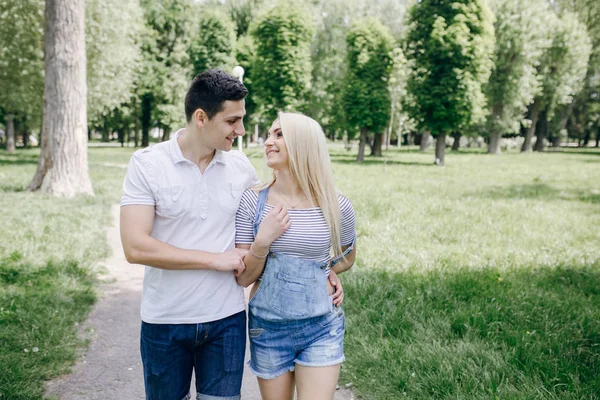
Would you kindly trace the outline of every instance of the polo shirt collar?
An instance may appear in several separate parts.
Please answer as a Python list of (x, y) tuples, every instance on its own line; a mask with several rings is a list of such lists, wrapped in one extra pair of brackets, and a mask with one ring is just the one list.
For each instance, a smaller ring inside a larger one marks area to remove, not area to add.
[[(169, 147), (170, 145), (170, 152), (172, 160), (176, 164), (183, 162), (192, 162), (185, 158), (179, 145), (177, 139), (183, 130), (183, 128), (175, 133), (170, 140)], [(226, 158), (224, 152), (220, 150), (216, 150), (215, 154), (212, 160), (211, 159), (211, 164), (214, 163), (226, 164)]]

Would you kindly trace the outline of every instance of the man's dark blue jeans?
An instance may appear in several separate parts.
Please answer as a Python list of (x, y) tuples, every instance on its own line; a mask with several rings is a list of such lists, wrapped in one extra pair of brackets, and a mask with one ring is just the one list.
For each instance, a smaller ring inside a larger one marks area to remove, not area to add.
[(146, 400), (180, 400), (189, 398), (192, 371), (195, 371), (197, 400), (239, 400), (241, 387), (246, 341), (246, 312), (243, 311), (223, 319), (202, 324), (151, 324), (142, 322), (141, 333), (141, 352), (144, 369)]

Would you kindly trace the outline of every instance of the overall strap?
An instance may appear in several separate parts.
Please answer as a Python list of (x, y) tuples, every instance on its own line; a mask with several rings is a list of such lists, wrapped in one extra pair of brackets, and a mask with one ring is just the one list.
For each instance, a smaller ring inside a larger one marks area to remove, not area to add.
[(258, 197), (255, 216), (253, 224), (254, 236), (256, 237), (260, 223), (260, 219), (263, 213), (266, 203), (269, 190), (269, 186), (258, 193)]
[(332, 260), (330, 266), (332, 267), (336, 264), (344, 257), (352, 251), (356, 243), (356, 235), (354, 239), (348, 248), (339, 256), (338, 256), (333, 259)]

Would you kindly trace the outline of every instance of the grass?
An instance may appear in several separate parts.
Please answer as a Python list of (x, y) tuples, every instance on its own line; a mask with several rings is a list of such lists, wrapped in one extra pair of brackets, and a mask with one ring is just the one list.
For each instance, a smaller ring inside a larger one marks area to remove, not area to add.
[(339, 150), (332, 155), (341, 189), (352, 200), (358, 215), (359, 253), (356, 267), (343, 277), (346, 293), (345, 309), (347, 317), (346, 348), (347, 358), (342, 375), (363, 399), (597, 399), (600, 392), (600, 230), (600, 152), (527, 154), (512, 153), (495, 156), (469, 151), (448, 155), (444, 169), (432, 165), (433, 154), (421, 154), (410, 149), (390, 151), (383, 160), (371, 160), (365, 167), (346, 162), (354, 157)]
[(110, 207), (118, 201), (121, 182), (130, 153), (116, 149), (109, 151), (90, 151), (90, 165), (96, 196), (73, 199), (58, 199), (37, 193), (24, 192), (36, 169), (38, 150), (20, 150), (12, 156), (0, 151), (0, 190), (3, 207), (3, 216), (0, 220), (0, 341), (2, 348), (0, 356), (0, 399), (23, 400), (42, 399), (44, 381), (65, 373), (76, 358), (78, 349), (84, 344), (78, 335), (79, 323), (84, 320), (96, 297), (95, 289), (95, 263), (109, 254), (104, 229), (110, 222)]
[[(381, 159), (369, 159), (361, 166), (354, 164), (354, 153), (332, 145), (332, 157), (339, 187), (352, 201), (357, 214), (359, 249), (357, 265), (342, 277), (346, 294), (347, 333), (345, 342), (347, 359), (341, 376), (363, 399), (596, 399), (600, 390), (600, 203), (600, 151), (592, 149), (522, 155), (514, 152), (494, 157), (473, 149), (447, 155), (445, 168), (433, 166), (433, 153), (422, 154), (413, 148), (392, 149)], [(122, 178), (132, 149), (90, 148), (90, 170), (96, 194), (95, 198), (58, 199), (22, 191), (36, 171), (36, 151), (18, 151), (16, 155), (0, 154), (0, 186), (5, 212), (0, 222), (0, 353), (0, 399), (43, 399), (43, 381), (65, 372), (82, 344), (77, 335), (77, 323), (82, 321), (94, 300), (94, 264), (108, 253), (104, 235), (112, 204), (118, 203)], [(251, 150), (248, 154), (262, 177), (269, 177), (260, 155)]]

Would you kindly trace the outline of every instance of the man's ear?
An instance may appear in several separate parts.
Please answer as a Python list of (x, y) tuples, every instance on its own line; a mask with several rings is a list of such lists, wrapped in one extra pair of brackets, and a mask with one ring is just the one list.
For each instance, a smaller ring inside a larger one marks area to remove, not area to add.
[(192, 115), (192, 120), (198, 129), (202, 130), (204, 126), (209, 119), (207, 115), (203, 109), (199, 108), (197, 109), (196, 109)]

